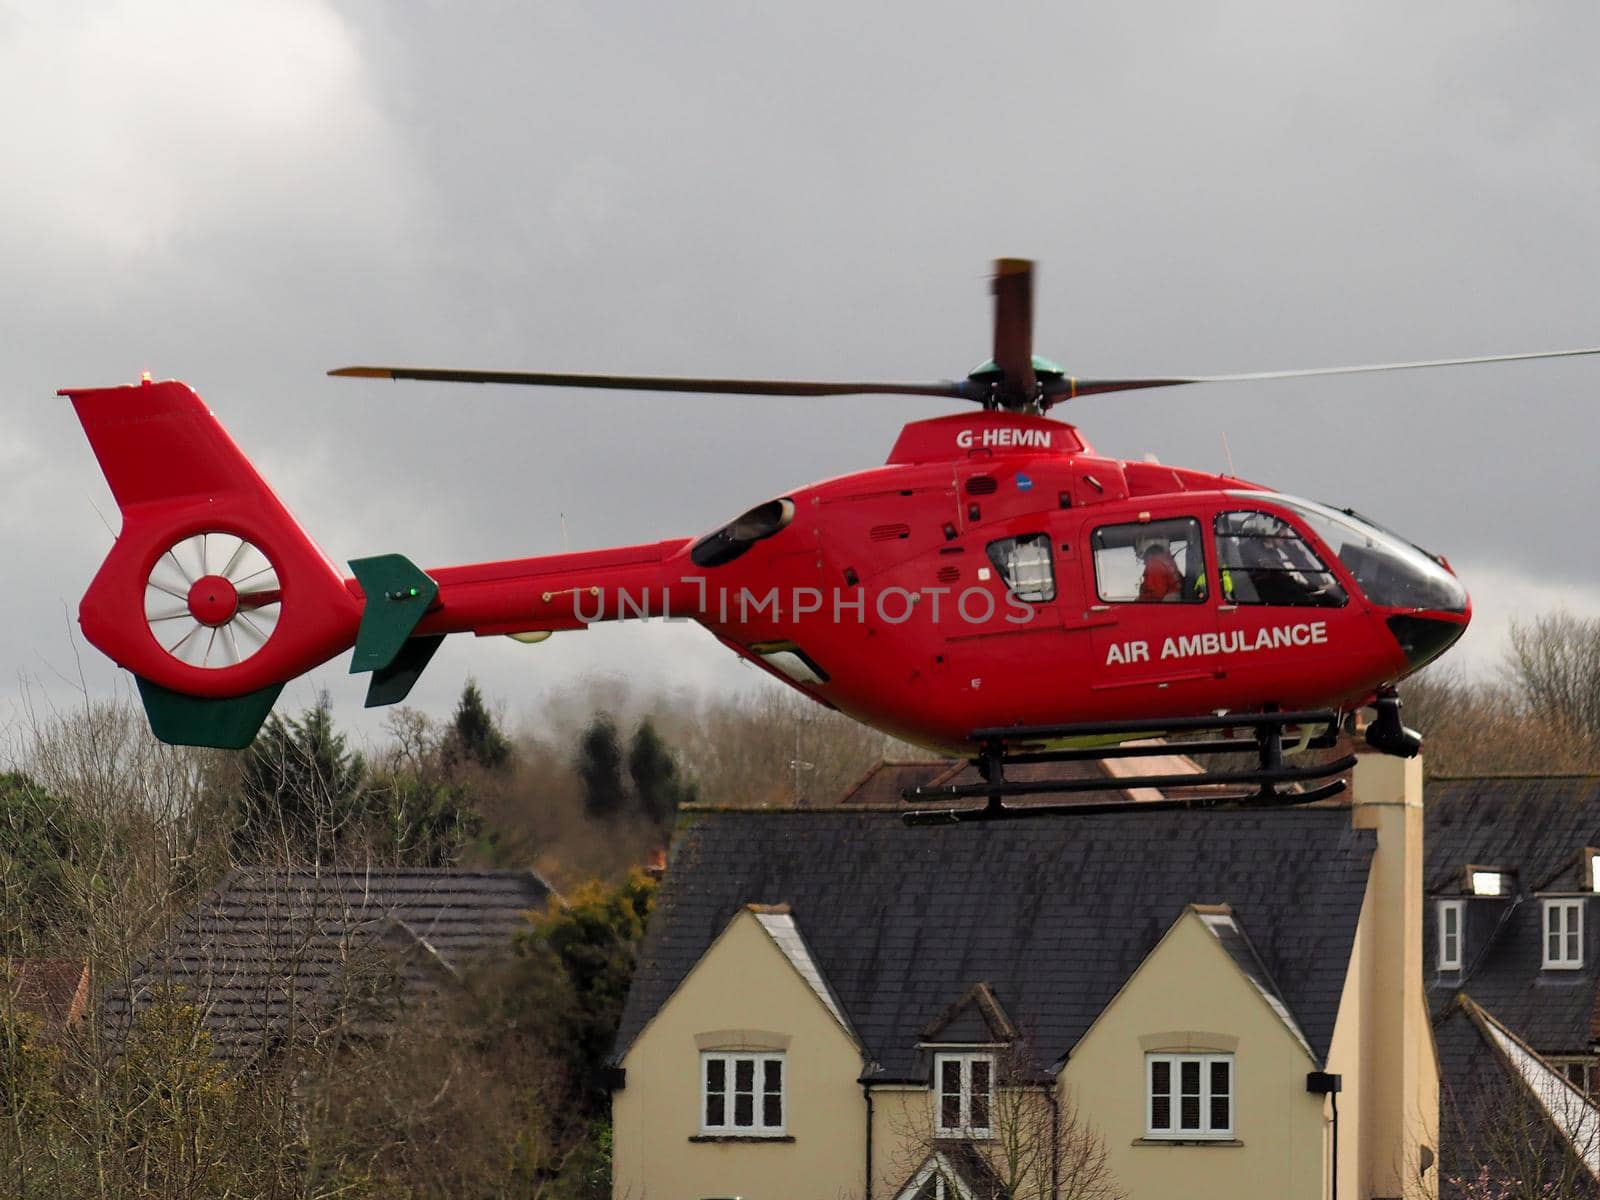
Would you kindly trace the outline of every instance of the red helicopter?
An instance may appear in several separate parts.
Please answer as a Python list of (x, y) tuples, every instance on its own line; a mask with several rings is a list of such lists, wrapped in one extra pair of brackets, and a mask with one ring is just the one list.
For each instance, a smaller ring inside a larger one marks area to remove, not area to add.
[(1233, 376), (1078, 379), (1032, 352), (1032, 263), (1011, 258), (996, 263), (994, 357), (962, 380), (928, 384), (798, 382), (349, 367), (330, 374), (375, 378), (762, 395), (913, 394), (975, 402), (979, 409), (906, 425), (884, 465), (785, 492), (699, 538), (423, 570), (396, 554), (353, 560), (348, 578), (314, 545), (195, 392), (177, 381), (67, 390), (123, 515), (123, 530), (80, 604), (86, 638), (136, 677), (156, 735), (171, 743), (240, 747), (251, 741), (286, 681), (354, 646), (352, 672), (371, 672), (368, 706), (402, 700), (446, 634), (510, 635), (529, 642), (605, 619), (680, 617), (698, 621), (738, 654), (823, 704), (915, 744), (978, 757), (992, 809), (1006, 793), (1006, 761), (1139, 751), (1111, 746), (1154, 732), (1253, 729), (1260, 760), (1255, 771), (1203, 778), (1260, 784), (1263, 795), (1331, 772), (1284, 766), (1285, 741), (1316, 727), (1324, 744), (1348, 713), (1376, 704), (1368, 739), (1387, 752), (1415, 754), (1421, 739), (1401, 725), (1392, 685), (1450, 648), (1470, 621), (1470, 598), (1446, 563), (1354, 512), (1295, 498), (1230, 476), (1099, 456), (1075, 427), (1043, 415), (1075, 397), (1123, 390), (1600, 353), (1597, 349)]

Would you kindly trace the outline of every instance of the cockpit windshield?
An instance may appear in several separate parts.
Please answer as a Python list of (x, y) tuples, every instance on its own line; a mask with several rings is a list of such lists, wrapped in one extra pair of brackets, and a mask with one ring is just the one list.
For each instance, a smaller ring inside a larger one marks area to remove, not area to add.
[(1307, 500), (1274, 493), (1234, 493), (1277, 504), (1294, 512), (1337, 555), (1371, 603), (1386, 607), (1464, 613), (1469, 599), (1462, 584), (1439, 562), (1415, 546), (1348, 511), (1341, 511)]

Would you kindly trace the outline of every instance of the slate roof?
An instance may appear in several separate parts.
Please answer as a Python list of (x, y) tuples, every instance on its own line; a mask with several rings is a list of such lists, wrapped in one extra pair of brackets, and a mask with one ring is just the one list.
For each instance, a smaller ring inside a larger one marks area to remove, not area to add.
[[(1540, 893), (1576, 893), (1582, 889), (1580, 851), (1586, 846), (1600, 846), (1600, 777), (1551, 777), (1534, 779), (1489, 778), (1433, 781), (1428, 788), (1425, 811), (1425, 880), (1424, 965), (1431, 1009), (1438, 1014), (1463, 990), (1542, 1054), (1585, 1053), (1593, 1039), (1600, 980), (1600, 899), (1587, 902), (1582, 969), (1547, 971), (1542, 968)], [(1437, 922), (1433, 900), (1462, 897), (1464, 908), (1464, 971), (1437, 972)], [(1513, 870), (1510, 894), (1499, 898), (1462, 896), (1463, 868), (1468, 864), (1501, 866)]]
[(1230, 909), (1199, 909), (1200, 919), (1241, 972), (1283, 1022), (1296, 1039), (1309, 1051), (1310, 1047), (1281, 990), (1249, 938)]
[[(1597, 1148), (1592, 1126), (1600, 1113), (1490, 1013), (1468, 999), (1452, 1000), (1435, 1019), (1434, 1032), (1441, 1068), (1439, 1178), (1444, 1200), (1462, 1200), (1491, 1190), (1471, 1187), (1487, 1167), (1491, 1182), (1510, 1178), (1543, 1183), (1561, 1195), (1597, 1195), (1591, 1168), (1581, 1165), (1573, 1156), (1594, 1160)], [(1576, 1144), (1564, 1135), (1560, 1126), (1569, 1125)]]
[(846, 1031), (854, 1034), (840, 1004), (816, 965), (803, 936), (786, 909), (779, 911), (755, 905), (757, 920), (776, 946), (786, 957), (818, 998)]
[(290, 1033), (315, 1033), (330, 1020), (351, 1015), (331, 1011), (341, 1003), (359, 1010), (362, 1021), (380, 1019), (393, 998), (413, 998), (434, 991), (483, 955), (508, 949), (526, 911), (542, 907), (553, 891), (532, 871), (400, 870), (320, 871), (245, 870), (235, 872), (187, 914), (106, 998), (102, 1016), (109, 1034), (118, 1036), (137, 1012), (174, 989), (184, 1002), (199, 1006), (218, 1054), (238, 1058), (268, 1049)]
[(743, 904), (785, 902), (872, 1061), (874, 1079), (918, 1080), (917, 1036), (973, 984), (987, 981), (1009, 1017), (1028, 1034), (1041, 1065), (1062, 1059), (1189, 903), (1230, 904), (1317, 1056), (1327, 1053), (1375, 842), (1372, 831), (1351, 829), (1347, 811), (1156, 812), (910, 829), (893, 812), (840, 810), (687, 811), (641, 953), (616, 1044), (619, 1057)]

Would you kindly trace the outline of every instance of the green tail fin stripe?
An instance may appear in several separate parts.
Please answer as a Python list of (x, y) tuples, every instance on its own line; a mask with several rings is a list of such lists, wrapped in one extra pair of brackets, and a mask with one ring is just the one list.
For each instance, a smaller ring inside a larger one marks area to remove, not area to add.
[(393, 662), (373, 672), (364, 706), (370, 708), (397, 703), (406, 698), (446, 635), (439, 634), (408, 639)]
[(241, 749), (250, 744), (269, 714), (285, 684), (277, 683), (244, 696), (222, 699), (197, 697), (174, 691), (136, 676), (141, 697), (153, 732), (158, 739), (169, 744)]
[(366, 596), (349, 673), (377, 671), (396, 663), (413, 631), (437, 598), (439, 585), (405, 557), (396, 553), (353, 560), (349, 563)]

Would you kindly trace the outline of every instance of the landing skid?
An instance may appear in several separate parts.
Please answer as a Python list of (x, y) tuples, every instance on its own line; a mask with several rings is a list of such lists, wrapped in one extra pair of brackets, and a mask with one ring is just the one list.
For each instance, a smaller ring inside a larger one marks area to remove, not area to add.
[[(1304, 767), (1285, 766), (1286, 749), (1326, 749), (1336, 745), (1342, 714), (1329, 710), (1180, 718), (1153, 722), (1123, 721), (1092, 724), (999, 727), (976, 730), (972, 737), (981, 749), (974, 761), (983, 781), (975, 784), (910, 788), (902, 794), (908, 803), (984, 798), (984, 806), (917, 808), (903, 814), (907, 825), (938, 825), (1053, 815), (1082, 816), (1127, 811), (1149, 812), (1223, 807), (1272, 808), (1309, 804), (1341, 793), (1347, 784), (1340, 777), (1355, 765), (1355, 755)], [(1007, 765), (1168, 756), (1175, 754), (1255, 754), (1257, 762), (1252, 769), (1020, 782), (1005, 779)], [(1191, 793), (1150, 801), (1122, 801), (1006, 806), (1006, 798), (1027, 795), (1060, 795), (1139, 788)], [(1095, 748), (1048, 749), (1048, 742), (1119, 737), (1164, 738), (1172, 734), (1217, 734), (1204, 740), (1140, 745), (1119, 744)], [(1194, 790), (1216, 787), (1254, 790), (1225, 792)], [(1301, 790), (1283, 790), (1294, 784), (1317, 784)], [(1248, 737), (1221, 736), (1246, 729)]]

